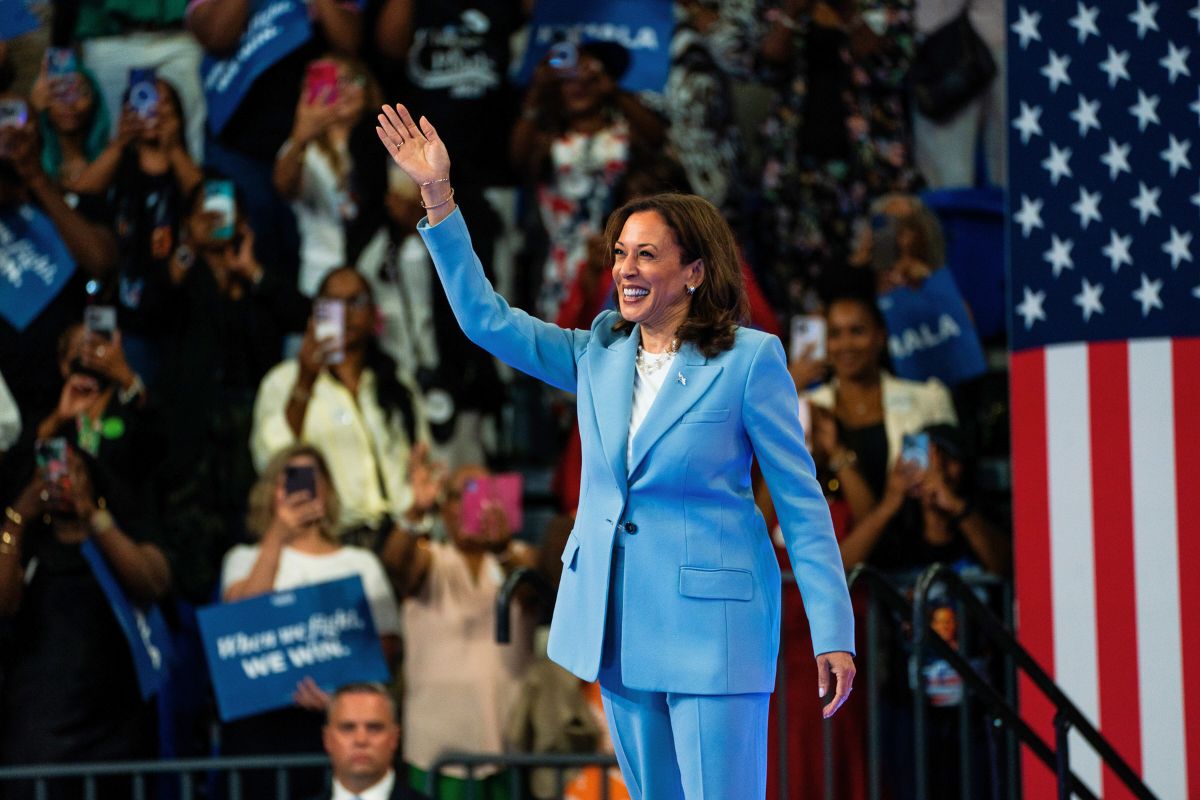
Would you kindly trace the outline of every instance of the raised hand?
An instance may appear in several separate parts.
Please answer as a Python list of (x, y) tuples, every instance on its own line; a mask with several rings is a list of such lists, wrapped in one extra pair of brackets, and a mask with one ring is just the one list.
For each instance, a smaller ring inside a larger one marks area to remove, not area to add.
[(428, 119), (422, 117), (419, 128), (404, 105), (398, 104), (393, 107), (385, 105), (378, 117), (377, 133), (395, 163), (418, 185), (427, 185), (448, 179), (450, 170), (450, 159), (445, 145)]

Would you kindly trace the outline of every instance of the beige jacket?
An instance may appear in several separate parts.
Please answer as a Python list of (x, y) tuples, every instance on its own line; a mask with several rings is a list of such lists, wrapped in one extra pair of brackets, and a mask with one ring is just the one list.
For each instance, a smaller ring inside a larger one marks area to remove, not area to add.
[[(894, 464), (901, 451), (902, 439), (904, 435), (917, 432), (930, 425), (937, 423), (958, 424), (952, 399), (945, 385), (935, 379), (919, 382), (898, 378), (885, 371), (881, 376), (884, 423), (888, 444), (888, 468)], [(813, 405), (832, 411), (836, 401), (836, 378), (804, 395)]]

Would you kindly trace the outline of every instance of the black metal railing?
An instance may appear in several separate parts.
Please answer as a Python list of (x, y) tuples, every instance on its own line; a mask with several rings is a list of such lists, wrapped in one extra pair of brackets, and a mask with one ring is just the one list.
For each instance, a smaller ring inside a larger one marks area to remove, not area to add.
[[(1073, 727), (1138, 800), (1157, 800), (1145, 784), (1017, 640), (1010, 628), (984, 605), (964, 580), (949, 567), (937, 563), (923, 572), (917, 580), (911, 605), (882, 573), (864, 564), (853, 569), (848, 580), (852, 588), (862, 583), (869, 588), (870, 609), (886, 607), (902, 619), (912, 620), (913, 649), (909, 672), (915, 679), (916, 692), (913, 706), (916, 798), (925, 798), (929, 795), (928, 707), (925, 682), (919, 679), (927, 654), (931, 652), (947, 662), (963, 681), (963, 695), (959, 711), (960, 759), (960, 790), (964, 798), (973, 797), (971, 723), (973, 702), (977, 700), (1006, 730), (1057, 775), (1059, 800), (1075, 796), (1089, 800), (1097, 797), (1070, 768), (1067, 734)], [(1052, 747), (1021, 718), (1016, 702), (1015, 675), (1019, 669), (1055, 708), (1055, 743)], [(959, 649), (943, 640), (929, 625), (930, 594), (938, 586), (966, 613), (959, 616)], [(964, 655), (976, 630), (1005, 658), (1005, 691), (1001, 692)], [(868, 687), (869, 798), (876, 800), (881, 796), (878, 752), (879, 744), (878, 705), (870, 702), (878, 696), (878, 685)], [(1018, 797), (1019, 773), (1016, 767), (1018, 748), (1009, 747), (1009, 797)], [(868, 617), (868, 649), (873, 657), (879, 656), (876, 626)]]
[(46, 764), (0, 768), (0, 795), (5, 786), (17, 783), (32, 783), (36, 800), (47, 799), (51, 785), (69, 781), (81, 783), (83, 800), (93, 800), (97, 797), (100, 780), (107, 778), (130, 778), (130, 800), (145, 800), (149, 797), (173, 796), (185, 800), (210, 796), (209, 790), (224, 791), (228, 800), (267, 800), (261, 797), (245, 798), (242, 787), (242, 775), (248, 772), (273, 772), (275, 779), (275, 800), (293, 800), (290, 788), (291, 771), (297, 769), (328, 768), (328, 757), (322, 753), (315, 754), (232, 757), (220, 757), (70, 764)]

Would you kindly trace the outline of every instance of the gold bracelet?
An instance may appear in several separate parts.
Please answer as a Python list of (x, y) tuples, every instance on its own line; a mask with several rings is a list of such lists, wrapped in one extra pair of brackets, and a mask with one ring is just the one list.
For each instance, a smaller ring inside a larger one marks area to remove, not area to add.
[(454, 193), (454, 188), (451, 187), (449, 195), (441, 202), (431, 205), (426, 205), (423, 200), (423, 199), (419, 201), (421, 207), (426, 210), (432, 210), (445, 205), (453, 199)]
[(10, 506), (5, 508), (5, 515), (8, 520), (19, 526), (23, 526), (24, 522), (23, 517), (14, 509)]
[(16, 537), (10, 532), (6, 530), (0, 533), (0, 555), (8, 555), (17, 553), (18, 549)]

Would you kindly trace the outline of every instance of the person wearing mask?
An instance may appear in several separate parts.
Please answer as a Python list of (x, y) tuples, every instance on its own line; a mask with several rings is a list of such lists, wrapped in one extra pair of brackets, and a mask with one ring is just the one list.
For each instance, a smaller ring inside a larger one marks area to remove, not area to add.
[[(298, 356), (275, 365), (263, 378), (255, 400), (250, 445), (255, 464), (261, 471), (276, 451), (299, 441), (316, 446), (330, 459), (332, 480), (343, 505), (336, 534), (346, 541), (378, 550), (395, 525), (425, 524), (434, 499), (415, 496), (409, 473), (427, 459), (428, 426), (418, 394), (390, 357), (383, 352), (374, 332), (375, 315), (373, 298), (366, 280), (353, 268), (343, 267), (330, 272), (321, 283)], [(317, 309), (333, 305), (343, 321), (340, 337), (318, 338)]]

